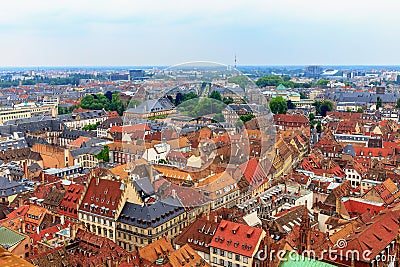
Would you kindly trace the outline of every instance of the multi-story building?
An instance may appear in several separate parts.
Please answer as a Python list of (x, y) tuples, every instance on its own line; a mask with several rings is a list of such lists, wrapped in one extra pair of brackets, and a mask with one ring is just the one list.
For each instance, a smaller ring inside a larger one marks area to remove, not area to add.
[(117, 221), (117, 243), (128, 251), (133, 251), (134, 246), (141, 247), (145, 246), (165, 236), (172, 238), (179, 234), (181, 230), (185, 228), (187, 216), (184, 208), (176, 197), (171, 196), (166, 199), (147, 205), (142, 205), (130, 202), (126, 202), (121, 212)]
[(30, 118), (36, 116), (49, 116), (56, 117), (58, 113), (57, 104), (40, 104), (42, 105), (34, 104), (28, 104), (24, 105), (19, 105), (12, 108), (4, 108), (0, 109), (0, 124), (3, 124), (8, 121), (13, 120)]
[(79, 221), (85, 225), (87, 230), (100, 236), (109, 238), (115, 242), (116, 238), (116, 221), (120, 211), (128, 199), (133, 203), (141, 203), (141, 200), (134, 188), (132, 182), (124, 183), (114, 178), (108, 171), (101, 173), (104, 170), (98, 170), (97, 173), (93, 172), (91, 173), (86, 186), (79, 201), (78, 216)]
[(104, 110), (96, 110), (92, 111), (76, 113), (60, 115), (56, 118), (62, 122), (70, 129), (78, 130), (83, 128), (85, 126), (98, 123), (102, 123), (104, 121), (108, 118), (108, 113)]
[(265, 235), (265, 231), (261, 229), (246, 225), (223, 220), (222, 220), (218, 227), (210, 244), (210, 263), (212, 267), (223, 266), (237, 266), (249, 267), (253, 266), (253, 260), (258, 250), (260, 244)]
[(166, 98), (161, 98), (159, 99), (153, 99), (145, 101), (137, 107), (135, 108), (131, 108), (127, 110), (124, 112), (124, 116), (128, 119), (144, 119), (157, 116), (162, 116), (176, 113), (176, 111), (174, 105)]

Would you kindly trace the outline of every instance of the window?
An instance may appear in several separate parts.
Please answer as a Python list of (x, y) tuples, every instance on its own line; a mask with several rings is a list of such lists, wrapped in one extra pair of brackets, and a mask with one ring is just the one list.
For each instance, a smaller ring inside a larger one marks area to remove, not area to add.
[(230, 252), (228, 252), (228, 258), (231, 259), (232, 259), (232, 253)]
[(243, 257), (243, 261), (244, 263), (248, 263), (248, 258), (247, 257)]
[(241, 260), (240, 255), (236, 254), (235, 256), (235, 260), (238, 261), (240, 261)]

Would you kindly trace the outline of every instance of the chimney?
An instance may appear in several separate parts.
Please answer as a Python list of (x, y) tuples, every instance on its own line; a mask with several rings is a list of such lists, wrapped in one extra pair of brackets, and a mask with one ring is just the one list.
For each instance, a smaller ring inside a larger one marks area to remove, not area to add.
[(65, 219), (64, 215), (61, 215), (61, 225), (64, 225), (65, 223)]
[(36, 228), (36, 232), (39, 236), (40, 229), (39, 224)]
[(25, 160), (23, 163), (24, 176), (28, 179), (29, 179), (29, 175), (27, 166), (27, 162)]
[(218, 223), (218, 217), (216, 216), (214, 216), (214, 222), (217, 223)]
[(20, 207), (24, 205), (24, 201), (21, 195), (20, 197), (19, 195), (18, 200), (18, 206)]
[(175, 189), (173, 189), (171, 194), (174, 199), (177, 197)]
[(42, 171), (41, 176), (42, 180), (41, 178), (42, 181), (42, 184), (45, 184), (45, 176), (43, 171)]

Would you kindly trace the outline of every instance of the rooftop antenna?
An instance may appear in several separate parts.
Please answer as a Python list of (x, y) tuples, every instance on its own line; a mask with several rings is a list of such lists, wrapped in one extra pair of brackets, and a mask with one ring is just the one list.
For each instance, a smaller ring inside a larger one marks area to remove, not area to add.
[(237, 75), (237, 57), (235, 52), (234, 61), (234, 74)]

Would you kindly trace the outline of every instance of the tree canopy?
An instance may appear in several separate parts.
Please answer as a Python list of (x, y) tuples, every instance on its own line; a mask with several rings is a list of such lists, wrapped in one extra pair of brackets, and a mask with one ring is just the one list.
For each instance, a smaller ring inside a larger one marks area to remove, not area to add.
[(209, 97), (218, 101), (222, 101), (222, 97), (220, 93), (217, 91), (212, 91)]
[(382, 101), (381, 97), (378, 96), (377, 99), (377, 103), (376, 108), (378, 109), (382, 107)]
[(315, 106), (317, 114), (321, 115), (322, 116), (326, 116), (326, 113), (333, 110), (333, 104), (332, 102), (328, 100), (323, 100), (325, 101), (315, 101), (313, 104), (313, 106)]
[(282, 96), (277, 96), (270, 101), (269, 106), (271, 110), (272, 113), (277, 114), (286, 114), (288, 108), (287, 103), (283, 98)]
[(106, 95), (100, 93), (96, 94), (90, 94), (85, 96), (81, 99), (80, 106), (85, 109), (99, 110), (103, 109), (109, 111), (117, 111), (119, 115), (122, 115), (125, 109), (125, 108), (122, 101), (119, 97), (119, 93), (118, 92), (114, 92), (111, 96), (111, 100), (109, 100), (106, 96)]

